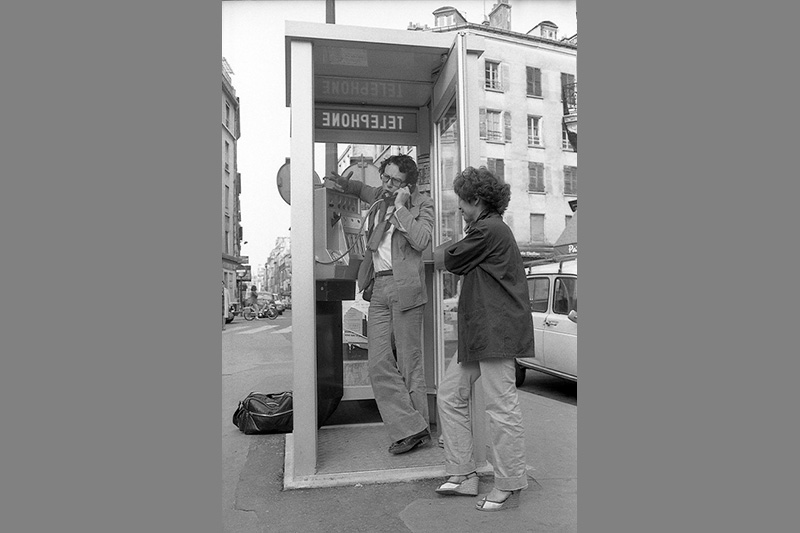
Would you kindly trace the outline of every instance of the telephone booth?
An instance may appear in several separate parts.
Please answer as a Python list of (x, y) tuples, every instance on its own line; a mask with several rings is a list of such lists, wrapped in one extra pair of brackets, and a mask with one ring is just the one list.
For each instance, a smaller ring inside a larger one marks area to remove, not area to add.
[[(456, 349), (458, 281), (456, 276), (434, 268), (432, 248), (464, 236), (452, 182), (456, 173), (467, 166), (479, 166), (479, 125), (477, 108), (469, 103), (480, 91), (478, 59), (483, 52), (483, 39), (476, 35), (397, 30), (287, 21), (285, 25), (287, 104), (291, 109), (290, 167), (293, 325), (292, 342), (294, 365), (294, 431), (286, 436), (285, 488), (301, 488), (376, 481), (395, 481), (444, 476), (443, 450), (436, 446), (437, 427), (436, 392), (439, 380)], [(402, 145), (417, 147), (417, 163), (429, 160), (430, 192), (436, 207), (432, 244), (424, 256), (428, 296), (423, 327), (423, 349), (433, 441), (427, 449), (390, 457), (383, 424), (356, 424), (325, 428), (324, 420), (342, 401), (369, 397), (369, 383), (344, 385), (343, 376), (342, 302), (356, 298), (356, 273), (365, 248), (360, 231), (363, 213), (358, 199), (327, 189), (314, 178), (315, 143)], [(477, 460), (482, 463), (486, 456), (480, 379), (473, 402)], [(372, 465), (366, 452), (359, 454), (358, 446), (370, 440), (369, 448), (382, 456)], [(347, 456), (356, 463), (335, 467), (334, 463)]]

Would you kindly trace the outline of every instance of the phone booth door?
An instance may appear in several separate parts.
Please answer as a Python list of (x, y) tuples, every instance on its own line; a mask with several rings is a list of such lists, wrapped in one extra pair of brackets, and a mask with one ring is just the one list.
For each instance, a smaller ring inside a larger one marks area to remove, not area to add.
[[(433, 157), (432, 168), (433, 194), (436, 204), (436, 222), (434, 236), (434, 246), (440, 246), (463, 239), (463, 222), (458, 210), (458, 198), (453, 189), (453, 182), (456, 175), (467, 166), (480, 166), (479, 117), (469, 111), (476, 110), (481, 94), (477, 89), (477, 84), (466, 81), (482, 79), (477, 60), (482, 51), (481, 42), (467, 42), (470, 36), (460, 33), (435, 85), (432, 109), (433, 131)], [(458, 301), (460, 294), (460, 280), (458, 276), (444, 270), (435, 270), (434, 275), (433, 319), (436, 348), (436, 385), (440, 384), (448, 365), (456, 354), (458, 343)], [(484, 402), (479, 379), (471, 394), (471, 407), (476, 460), (480, 465), (485, 459)]]

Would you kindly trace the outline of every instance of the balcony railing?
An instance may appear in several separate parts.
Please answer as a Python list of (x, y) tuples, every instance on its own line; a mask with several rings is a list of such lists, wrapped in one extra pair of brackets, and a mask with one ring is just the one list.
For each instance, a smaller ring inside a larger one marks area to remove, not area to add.
[(577, 82), (565, 85), (562, 88), (562, 98), (565, 115), (570, 115), (577, 114)]

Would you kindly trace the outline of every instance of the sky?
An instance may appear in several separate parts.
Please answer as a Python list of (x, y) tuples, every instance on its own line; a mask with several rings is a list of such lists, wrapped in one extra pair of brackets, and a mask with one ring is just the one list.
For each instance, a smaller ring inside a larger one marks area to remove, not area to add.
[[(290, 109), (286, 107), (285, 82), (284, 22), (288, 20), (325, 23), (326, 0), (222, 1), (222, 55), (231, 66), (233, 86), (240, 101), (241, 136), (237, 143), (238, 154), (237, 165), (242, 177), (241, 214), (245, 242), (241, 254), (248, 257), (255, 274), (258, 266), (265, 264), (277, 238), (290, 236), (290, 207), (281, 197), (277, 188), (277, 172), (290, 154)], [(455, 7), (469, 22), (481, 23), (497, 0), (335, 0), (335, 22), (341, 24), (379, 28), (406, 29), (410, 22), (434, 26), (433, 11), (444, 6)], [(559, 38), (574, 35), (577, 31), (576, 0), (511, 0), (511, 30), (524, 34), (541, 21), (550, 20), (558, 26)], [(324, 150), (316, 150), (315, 171), (324, 177)]]

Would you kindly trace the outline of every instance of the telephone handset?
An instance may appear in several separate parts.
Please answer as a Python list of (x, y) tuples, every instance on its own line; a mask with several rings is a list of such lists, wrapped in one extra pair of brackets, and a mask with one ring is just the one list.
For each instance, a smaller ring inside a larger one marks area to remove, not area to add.
[[(392, 193), (388, 191), (384, 191), (383, 196), (382, 194), (382, 199), (388, 203), (393, 203), (397, 195), (397, 192)], [(416, 184), (410, 184), (405, 186), (409, 189), (409, 192), (413, 194), (416, 188)]]

